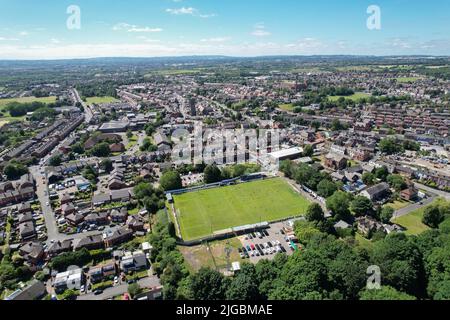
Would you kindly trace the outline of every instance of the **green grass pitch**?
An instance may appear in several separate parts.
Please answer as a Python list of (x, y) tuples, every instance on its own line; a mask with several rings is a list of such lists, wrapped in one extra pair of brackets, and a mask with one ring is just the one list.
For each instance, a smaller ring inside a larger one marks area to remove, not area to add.
[(265, 180), (206, 190), (192, 192), (174, 196), (175, 208), (180, 214), (179, 219), (182, 236), (184, 240), (192, 240), (207, 236), (214, 232), (234, 227), (268, 221), (269, 222), (281, 219), (305, 214), (310, 201), (297, 193), (290, 185), (280, 178)]

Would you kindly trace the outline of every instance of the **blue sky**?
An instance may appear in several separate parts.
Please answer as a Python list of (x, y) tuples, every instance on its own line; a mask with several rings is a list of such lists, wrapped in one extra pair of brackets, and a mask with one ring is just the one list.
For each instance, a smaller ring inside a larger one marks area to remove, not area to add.
[[(126, 56), (137, 57), (222, 54), (231, 56), (336, 54), (361, 54), (386, 55), (409, 54), (450, 55), (450, 1), (446, 0), (268, 0), (46, 0), (0, 0), (0, 59), (39, 59)], [(368, 30), (366, 23), (369, 16), (366, 9), (371, 5), (377, 5), (381, 11), (381, 30)], [(81, 10), (80, 29), (68, 30), (66, 22), (70, 15), (66, 12), (69, 5), (77, 5)]]

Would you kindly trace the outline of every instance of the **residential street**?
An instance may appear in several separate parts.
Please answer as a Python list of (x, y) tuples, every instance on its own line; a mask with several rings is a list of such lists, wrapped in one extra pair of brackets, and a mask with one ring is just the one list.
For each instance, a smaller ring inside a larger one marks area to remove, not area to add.
[(414, 183), (415, 187), (419, 189), (425, 190), (431, 197), (426, 199), (421, 202), (423, 204), (417, 203), (413, 204), (401, 209), (397, 210), (394, 214), (393, 219), (395, 219), (406, 215), (412, 212), (427, 206), (432, 203), (439, 197), (443, 197), (447, 199), (448, 200), (450, 200), (450, 193), (447, 192), (434, 189), (418, 183)]
[(420, 203), (415, 203), (408, 206), (400, 209), (395, 212), (392, 219), (395, 219), (406, 215), (412, 212), (422, 208), (429, 205), (430, 204), (438, 197), (435, 196), (433, 196), (424, 200)]
[[(48, 196), (48, 190), (47, 186), (43, 181), (43, 176), (40, 172), (38, 167), (31, 167), (30, 170), (36, 181), (36, 186), (37, 190), (36, 192), (38, 199), (41, 204), (42, 210), (46, 225), (48, 238), (46, 242), (48, 244), (54, 241), (61, 241), (69, 239), (80, 239), (89, 236), (101, 234), (103, 232), (95, 231), (85, 232), (76, 234), (68, 235), (59, 233), (55, 216), (51, 207), (46, 204), (51, 202)], [(113, 231), (120, 227), (115, 227), (113, 228), (109, 228)]]
[[(128, 288), (128, 284), (126, 283), (111, 288), (105, 289), (103, 293), (99, 295), (92, 293), (87, 294), (77, 297), (77, 300), (104, 300), (112, 298), (117, 296), (122, 295), (127, 292)], [(141, 288), (151, 288), (155, 287), (160, 286), (160, 279), (156, 276), (152, 276), (137, 281)]]
[(443, 191), (434, 189), (424, 185), (423, 184), (415, 183), (415, 187), (419, 189), (422, 189), (432, 194), (434, 194), (440, 197), (443, 197), (447, 199), (448, 200), (450, 200), (450, 193), (448, 192)]

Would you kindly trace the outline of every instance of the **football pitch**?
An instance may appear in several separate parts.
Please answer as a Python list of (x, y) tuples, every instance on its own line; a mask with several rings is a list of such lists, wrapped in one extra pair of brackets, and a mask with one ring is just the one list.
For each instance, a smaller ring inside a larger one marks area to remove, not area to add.
[(188, 240), (198, 239), (212, 234), (213, 232), (249, 224), (268, 222), (305, 214), (309, 201), (296, 192), (287, 182), (280, 178), (270, 179), (236, 185), (192, 192), (174, 196), (174, 205), (179, 215), (178, 219), (183, 239)]

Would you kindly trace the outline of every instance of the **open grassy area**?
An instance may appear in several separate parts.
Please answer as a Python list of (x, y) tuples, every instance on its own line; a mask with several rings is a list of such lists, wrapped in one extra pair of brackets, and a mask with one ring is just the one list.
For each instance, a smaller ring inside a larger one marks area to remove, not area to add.
[(7, 123), (14, 121), (22, 121), (25, 117), (26, 116), (18, 117), (11, 117), (9, 113), (5, 109), (8, 104), (12, 102), (27, 103), (35, 102), (50, 103), (56, 102), (56, 97), (54, 96), (50, 96), (52, 97), (44, 97), (40, 98), (32, 97), (12, 98), (0, 99), (0, 112), (3, 113), (3, 116), (0, 116), (0, 127)]
[(86, 102), (88, 105), (95, 104), (100, 104), (117, 102), (120, 101), (115, 98), (110, 96), (104, 96), (102, 97), (90, 97), (86, 98)]
[(52, 97), (41, 97), (43, 98), (30, 97), (14, 98), (10, 98), (0, 99), (0, 110), (8, 104), (12, 102), (27, 103), (35, 102), (50, 103), (56, 102), (56, 97), (54, 96), (50, 96)]
[(282, 178), (276, 178), (231, 186), (199, 191), (174, 196), (175, 207), (179, 215), (180, 226), (183, 239), (190, 240), (207, 236), (214, 232), (243, 225), (271, 221), (304, 214), (310, 202), (298, 194)]
[(282, 104), (280, 105), (279, 106), (279, 107), (281, 110), (286, 111), (292, 112), (294, 109), (295, 108), (293, 104)]
[(334, 102), (338, 100), (342, 97), (346, 99), (350, 99), (354, 101), (358, 101), (363, 98), (367, 98), (371, 96), (370, 95), (362, 92), (358, 92), (354, 94), (349, 96), (328, 96), (329, 100)]
[(133, 135), (129, 140), (128, 138), (128, 144), (126, 146), (126, 150), (130, 150), (131, 149), (138, 143), (138, 137), (137, 135)]
[(401, 78), (396, 78), (397, 82), (400, 83), (413, 83), (419, 80), (419, 78), (417, 77), (399, 77)]
[(398, 210), (408, 206), (412, 204), (411, 203), (407, 201), (403, 200), (398, 200), (396, 201), (390, 202), (385, 205), (386, 206), (388, 206), (394, 209), (394, 210)]
[(230, 262), (242, 262), (237, 249), (242, 246), (241, 242), (236, 238), (223, 241), (216, 241), (209, 243), (209, 247), (205, 244), (191, 247), (181, 246), (178, 247), (180, 251), (184, 256), (186, 265), (189, 271), (196, 272), (202, 267), (209, 267), (213, 269), (225, 269), (227, 265), (227, 260), (225, 250), (227, 247), (231, 249), (230, 258)]
[(425, 209), (430, 206), (436, 205), (443, 206), (448, 204), (444, 198), (437, 198), (433, 203), (427, 206), (412, 212), (409, 214), (399, 218), (395, 219), (394, 222), (398, 224), (407, 229), (405, 234), (413, 235), (417, 235), (431, 228), (421, 222), (424, 214)]
[(393, 222), (405, 228), (406, 229), (405, 233), (409, 235), (417, 235), (421, 233), (430, 229), (429, 227), (422, 223), (422, 220), (425, 208), (421, 208), (421, 209), (414, 211), (409, 214), (393, 220)]
[(201, 67), (200, 69), (176, 69), (160, 70), (154, 71), (144, 75), (145, 78), (148, 78), (155, 75), (169, 76), (186, 75), (192, 75), (197, 74), (201, 71)]
[(361, 234), (357, 233), (355, 235), (355, 240), (358, 241), (360, 247), (364, 248), (368, 250), (370, 250), (373, 248), (374, 242), (362, 236)]

